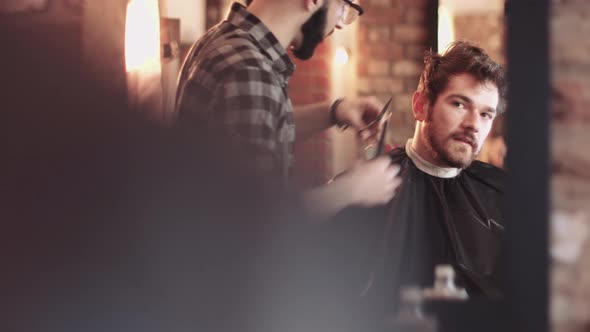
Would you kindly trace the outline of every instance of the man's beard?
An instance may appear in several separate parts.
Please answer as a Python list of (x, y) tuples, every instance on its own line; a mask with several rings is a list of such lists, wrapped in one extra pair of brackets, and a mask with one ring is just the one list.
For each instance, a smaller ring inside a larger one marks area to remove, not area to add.
[[(470, 165), (477, 155), (479, 146), (475, 135), (471, 132), (458, 132), (452, 133), (446, 137), (444, 137), (442, 141), (437, 141), (435, 135), (435, 129), (432, 122), (430, 114), (429, 114), (425, 129), (425, 142), (433, 160), (437, 160), (449, 166), (463, 169), (468, 167)], [(471, 156), (468, 158), (462, 158), (459, 156), (454, 155), (452, 151), (448, 151), (444, 146), (446, 142), (456, 140), (456, 139), (469, 141), (468, 142), (471, 146)]]
[(316, 11), (303, 25), (301, 29), (303, 36), (302, 44), (297, 48), (292, 50), (294, 56), (302, 60), (307, 60), (312, 57), (317, 46), (321, 43), (324, 38), (324, 33), (327, 22), (327, 15), (328, 9), (326, 3), (321, 8)]

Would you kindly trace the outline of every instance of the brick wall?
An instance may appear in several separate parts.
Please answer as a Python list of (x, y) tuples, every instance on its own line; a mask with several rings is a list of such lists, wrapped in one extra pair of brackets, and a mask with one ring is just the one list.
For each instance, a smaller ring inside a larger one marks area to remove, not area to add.
[(506, 63), (505, 56), (505, 29), (503, 13), (467, 13), (454, 16), (454, 22), (455, 36), (458, 41), (462, 39), (476, 42), (495, 60), (501, 63)]
[[(329, 69), (331, 57), (330, 39), (328, 38), (317, 48), (313, 58), (306, 61), (294, 60), (297, 68), (289, 84), (289, 94), (294, 105), (303, 105), (330, 100), (330, 73)], [(319, 185), (328, 181), (332, 170), (331, 147), (331, 137), (327, 131), (296, 144), (295, 149), (295, 163), (293, 171), (293, 181), (298, 187), (306, 188)]]
[(411, 110), (411, 97), (417, 86), (420, 73), (422, 69), (424, 52), (430, 48), (428, 42), (430, 38), (427, 21), (429, 6), (433, 6), (432, 2), (427, 0), (366, 0), (361, 3), (367, 12), (360, 19), (359, 44), (360, 57), (358, 71), (359, 75), (358, 90), (359, 95), (375, 95), (384, 102), (393, 95), (389, 140), (394, 144), (403, 145), (407, 139), (413, 135), (414, 127), (414, 121)]
[(551, 111), (551, 167), (552, 223), (552, 254), (551, 309), (553, 332), (578, 332), (590, 330), (590, 243), (587, 239), (590, 222), (590, 151), (588, 144), (590, 140), (590, 50), (590, 20), (590, 3), (586, 0), (551, 0), (551, 53), (553, 101)]

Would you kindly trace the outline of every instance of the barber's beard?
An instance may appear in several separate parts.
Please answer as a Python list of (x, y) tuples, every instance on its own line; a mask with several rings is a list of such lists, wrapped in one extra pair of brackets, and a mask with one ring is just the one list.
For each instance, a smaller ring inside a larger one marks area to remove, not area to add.
[[(452, 167), (464, 169), (468, 167), (477, 156), (479, 148), (475, 136), (471, 133), (453, 133), (443, 136), (436, 132), (437, 128), (434, 126), (430, 116), (426, 122), (424, 130), (424, 139), (432, 159), (440, 166)], [(456, 141), (455, 138), (467, 139), (471, 141), (471, 146), (469, 147), (462, 144)]]
[(301, 29), (303, 37), (302, 38), (302, 44), (297, 48), (292, 50), (294, 56), (302, 60), (309, 60), (313, 55), (317, 46), (321, 43), (324, 38), (324, 33), (327, 22), (327, 16), (328, 8), (326, 3), (321, 8), (316, 11), (303, 25)]

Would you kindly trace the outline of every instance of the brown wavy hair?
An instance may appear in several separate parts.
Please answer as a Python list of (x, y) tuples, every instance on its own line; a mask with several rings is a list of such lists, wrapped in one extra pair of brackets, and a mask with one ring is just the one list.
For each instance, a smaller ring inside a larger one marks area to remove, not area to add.
[(418, 87), (418, 91), (428, 98), (429, 102), (433, 105), (439, 95), (446, 87), (451, 77), (465, 73), (472, 74), (480, 83), (492, 83), (498, 88), (499, 96), (499, 102), (497, 108), (497, 114), (503, 113), (506, 108), (507, 86), (505, 70), (503, 66), (493, 61), (483, 49), (473, 43), (465, 41), (458, 41), (452, 43), (444, 54), (440, 55), (432, 51), (427, 52), (424, 58), (425, 67), (421, 75)]

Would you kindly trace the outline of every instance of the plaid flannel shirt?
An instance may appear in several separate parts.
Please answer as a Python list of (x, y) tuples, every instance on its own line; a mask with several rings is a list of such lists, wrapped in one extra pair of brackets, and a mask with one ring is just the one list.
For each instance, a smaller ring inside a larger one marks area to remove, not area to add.
[(246, 149), (251, 157), (249, 161), (257, 170), (274, 174), (286, 181), (293, 163), (295, 132), (292, 105), (287, 92), (288, 81), (295, 68), (285, 49), (263, 23), (238, 3), (234, 3), (226, 20), (211, 29), (193, 46), (186, 59), (180, 73), (176, 105), (179, 123), (189, 126), (190, 130), (213, 129), (219, 131)]

